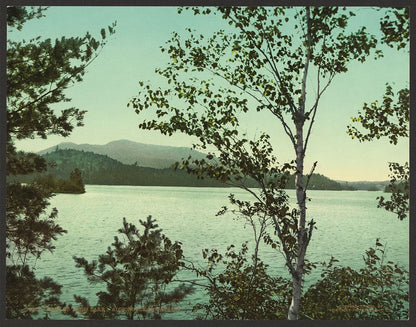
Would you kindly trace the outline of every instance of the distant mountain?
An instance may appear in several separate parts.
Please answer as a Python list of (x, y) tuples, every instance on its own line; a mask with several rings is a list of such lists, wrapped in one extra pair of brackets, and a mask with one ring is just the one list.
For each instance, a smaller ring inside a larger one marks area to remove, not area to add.
[(91, 152), (98, 154), (105, 155), (124, 164), (130, 165), (135, 164), (144, 167), (158, 168), (158, 169), (171, 167), (175, 162), (179, 161), (183, 158), (187, 159), (190, 155), (195, 159), (202, 159), (206, 155), (191, 148), (155, 145), (140, 143), (127, 140), (117, 140), (104, 145), (78, 144), (68, 142), (62, 143), (39, 152), (38, 154), (43, 155), (54, 151), (57, 149), (70, 149)]
[[(126, 165), (136, 165), (142, 167), (147, 167), (161, 169), (171, 167), (175, 162), (179, 161), (183, 158), (187, 158), (191, 155), (195, 159), (200, 159), (205, 158), (204, 154), (191, 148), (147, 144), (125, 140), (111, 141), (106, 145), (77, 144), (69, 142), (61, 143), (56, 146), (48, 148), (37, 153), (43, 155), (53, 152), (57, 149), (70, 149), (89, 152), (106, 156)], [(374, 182), (360, 181), (355, 182), (335, 181), (321, 175), (315, 173), (311, 179), (309, 189), (347, 190), (370, 190), (374, 191), (383, 190), (389, 181)], [(288, 183), (288, 188), (294, 188), (294, 177)]]
[[(57, 165), (48, 169), (47, 173), (28, 176), (22, 176), (17, 179), (21, 182), (29, 182), (37, 177), (44, 176), (49, 174), (58, 179), (67, 178), (76, 167), (81, 171), (84, 184), (123, 185), (164, 186), (201, 186), (224, 187), (227, 185), (213, 179), (206, 178), (202, 180), (181, 170), (175, 171), (171, 167), (160, 169), (139, 166), (135, 164), (126, 165), (117, 160), (111, 158), (107, 155), (102, 155), (89, 151), (69, 149), (59, 149), (41, 155), (49, 162)], [(313, 174), (308, 185), (310, 190), (353, 190), (354, 188), (350, 186), (344, 186), (339, 183), (319, 174)], [(295, 184), (295, 176), (290, 176), (286, 188), (293, 189)], [(247, 180), (246, 187), (256, 187), (258, 186), (254, 180)]]
[(20, 176), (16, 179), (21, 182), (30, 182), (38, 177), (50, 175), (56, 179), (60, 179), (67, 178), (72, 171), (77, 167), (81, 172), (82, 178), (85, 184), (108, 185), (129, 185), (152, 186), (200, 186), (223, 187), (228, 185), (212, 179), (200, 179), (181, 170), (174, 171), (172, 167), (160, 169), (138, 166), (134, 164), (128, 165), (122, 163), (105, 155), (98, 154), (88, 151), (69, 149), (60, 149), (50, 152), (41, 155), (50, 163), (54, 163), (54, 166), (49, 168), (46, 173)]

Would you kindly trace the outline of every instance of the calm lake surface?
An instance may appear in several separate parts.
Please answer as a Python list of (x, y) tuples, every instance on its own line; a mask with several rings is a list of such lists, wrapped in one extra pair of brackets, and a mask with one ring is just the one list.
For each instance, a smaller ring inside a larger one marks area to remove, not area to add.
[[(220, 188), (158, 187), (87, 185), (85, 195), (59, 194), (51, 199), (51, 207), (56, 207), (59, 212), (57, 222), (69, 232), (58, 238), (55, 253), (45, 253), (36, 264), (37, 277), (50, 276), (57, 282), (63, 285), (62, 300), (75, 305), (72, 294), (82, 295), (90, 299), (90, 304), (95, 306), (96, 300), (95, 292), (105, 289), (105, 285), (90, 285), (81, 269), (76, 268), (72, 256), (84, 257), (88, 260), (98, 259), (99, 255), (104, 253), (121, 227), (123, 218), (139, 227), (139, 219), (145, 220), (148, 215), (152, 215), (168, 237), (173, 241), (182, 241), (185, 258), (197, 263), (204, 265), (201, 251), (205, 248), (216, 248), (223, 254), (229, 244), (234, 244), (238, 250), (241, 244), (247, 240), (252, 241), (252, 229), (248, 226), (244, 227), (244, 221), (230, 213), (222, 216), (215, 215), (224, 205), (230, 207), (227, 196), (233, 192), (239, 199), (251, 199), (247, 193), (238, 189)], [(376, 207), (377, 203), (376, 198), (383, 192), (353, 191), (308, 191), (311, 201), (307, 203), (309, 219), (314, 218), (317, 226), (308, 249), (307, 256), (311, 261), (328, 261), (331, 255), (340, 260), (339, 264), (360, 268), (363, 264), (362, 256), (369, 247), (374, 247), (376, 238), (380, 238), (382, 243), (387, 245), (387, 259), (397, 262), (408, 269), (408, 256), (409, 233), (408, 220), (400, 221), (394, 215)], [(268, 246), (262, 244), (259, 257), (270, 266), (269, 273), (287, 275), (282, 255)], [(206, 300), (206, 295), (197, 289), (195, 293), (186, 298), (179, 311), (165, 315), (163, 319), (193, 319), (195, 315), (189, 311), (193, 304)], [(316, 271), (307, 277), (309, 283), (319, 278), (320, 272)], [(180, 278), (196, 280), (196, 276), (188, 272)], [(295, 203), (295, 190), (288, 190), (292, 203)]]

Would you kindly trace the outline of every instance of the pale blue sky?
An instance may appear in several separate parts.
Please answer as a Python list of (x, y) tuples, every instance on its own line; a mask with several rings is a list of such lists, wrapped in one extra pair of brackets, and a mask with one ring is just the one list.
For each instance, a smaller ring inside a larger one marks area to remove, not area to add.
[[(66, 94), (73, 99), (71, 105), (87, 110), (84, 127), (76, 128), (70, 137), (51, 136), (46, 140), (26, 140), (16, 143), (19, 149), (35, 152), (62, 142), (104, 144), (114, 140), (123, 139), (146, 143), (167, 145), (190, 146), (192, 139), (182, 135), (167, 137), (155, 132), (139, 130), (140, 117), (126, 107), (128, 100), (136, 94), (139, 80), (151, 81), (157, 85), (154, 69), (163, 66), (169, 59), (167, 55), (161, 53), (159, 47), (169, 39), (173, 30), (181, 34), (187, 26), (196, 29), (203, 34), (210, 34), (221, 26), (228, 27), (219, 17), (194, 16), (189, 13), (178, 15), (175, 7), (50, 7), (46, 12), (46, 17), (28, 22), (21, 32), (13, 31), (8, 37), (15, 39), (39, 36), (55, 38), (62, 36), (82, 36), (87, 31), (98, 36), (101, 28), (117, 21), (116, 33), (110, 40), (98, 58), (88, 69), (83, 82), (73, 85)], [(408, 140), (401, 140), (397, 146), (390, 145), (387, 140), (378, 140), (368, 143), (360, 143), (346, 135), (346, 127), (350, 122), (350, 117), (356, 115), (363, 103), (382, 98), (386, 81), (398, 88), (408, 86), (409, 74), (409, 55), (406, 49), (400, 52), (386, 48), (385, 58), (377, 61), (370, 60), (364, 64), (354, 63), (349, 65), (349, 73), (337, 76), (321, 100), (306, 157), (305, 169), (309, 170), (312, 163), (318, 161), (317, 172), (334, 179), (347, 180), (386, 180), (388, 174), (387, 161), (408, 161)], [(241, 126), (251, 135), (266, 132), (270, 134), (281, 162), (294, 158), (293, 150), (279, 123), (266, 113), (254, 113)], [(377, 29), (377, 12), (362, 7), (357, 13), (356, 26), (364, 25), (373, 30)]]

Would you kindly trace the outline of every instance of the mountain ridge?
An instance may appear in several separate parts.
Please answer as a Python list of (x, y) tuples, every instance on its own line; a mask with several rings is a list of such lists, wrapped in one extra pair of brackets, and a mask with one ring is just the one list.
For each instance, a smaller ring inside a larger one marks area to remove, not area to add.
[[(201, 159), (205, 158), (205, 154), (189, 147), (182, 147), (163, 145), (159, 145), (137, 142), (125, 139), (111, 141), (102, 145), (85, 143), (79, 144), (71, 142), (63, 142), (36, 153), (43, 155), (53, 152), (57, 149), (70, 149), (80, 151), (85, 151), (107, 156), (126, 165), (134, 165), (146, 168), (164, 169), (169, 168), (176, 162), (180, 161), (184, 158), (191, 156), (195, 159)], [(342, 189), (354, 188), (358, 190), (370, 190), (374, 191), (383, 190), (385, 186), (390, 182), (386, 181), (352, 181), (332, 180), (342, 185)]]
[(102, 155), (106, 155), (127, 165), (135, 164), (143, 167), (147, 167), (161, 169), (171, 167), (175, 162), (183, 160), (181, 158), (187, 158), (191, 155), (194, 159), (201, 159), (205, 157), (205, 154), (191, 148), (148, 144), (123, 139), (109, 142), (103, 145), (87, 144), (89, 143), (79, 144), (71, 142), (63, 142), (55, 146), (37, 152), (37, 154), (42, 155), (55, 151), (57, 149), (71, 149), (81, 151), (90, 151)]
[[(61, 179), (68, 175), (75, 169), (80, 169), (85, 184), (112, 185), (164, 186), (199, 186), (224, 187), (231, 186), (210, 178), (199, 179), (195, 176), (189, 174), (182, 170), (175, 171), (172, 167), (160, 169), (147, 167), (142, 167), (135, 164), (126, 165), (117, 160), (112, 158), (107, 155), (102, 155), (89, 151), (69, 149), (55, 149), (54, 151), (46, 153), (42, 156), (50, 163), (53, 163), (46, 173), (22, 177), (19, 178), (20, 182), (30, 182), (34, 179), (50, 175), (56, 179)], [(341, 184), (332, 180), (321, 174), (313, 174), (310, 179), (309, 188), (319, 190), (355, 190), (350, 186)], [(291, 175), (287, 181), (286, 188), (291, 189), (295, 189), (295, 176)], [(246, 182), (246, 187), (260, 187), (255, 181), (249, 178)]]

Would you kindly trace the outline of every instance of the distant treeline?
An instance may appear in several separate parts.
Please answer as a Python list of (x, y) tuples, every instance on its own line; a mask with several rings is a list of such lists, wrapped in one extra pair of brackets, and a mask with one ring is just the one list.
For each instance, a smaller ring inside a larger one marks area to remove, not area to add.
[[(48, 169), (47, 173), (27, 176), (22, 176), (17, 179), (21, 182), (29, 182), (41, 178), (45, 180), (51, 179), (62, 180), (67, 179), (76, 168), (81, 172), (82, 179), (85, 184), (112, 185), (164, 186), (225, 187), (230, 186), (216, 180), (208, 178), (200, 179), (181, 170), (173, 170), (172, 168), (158, 169), (124, 164), (105, 155), (101, 155), (91, 152), (81, 151), (70, 149), (58, 149), (55, 151), (42, 155), (48, 162), (56, 164)], [(320, 174), (313, 174), (309, 183), (309, 190), (356, 190), (352, 185), (343, 185)], [(295, 189), (295, 177), (291, 175), (287, 182), (286, 188), (291, 189)], [(258, 187), (257, 183), (253, 180), (247, 180), (246, 187)]]
[[(340, 183), (330, 179), (324, 175), (318, 174), (313, 174), (310, 179), (308, 187), (309, 190), (357, 190), (353, 186), (344, 184), (344, 186)], [(295, 189), (295, 177), (293, 174), (289, 179), (286, 185), (286, 189)], [(308, 176), (303, 176), (304, 182), (304, 186)]]
[(385, 187), (388, 183), (388, 181), (379, 182), (359, 181), (355, 181), (353, 182), (339, 182), (342, 186), (347, 187), (351, 187), (356, 190), (379, 191), (384, 190)]
[(400, 182), (400, 181), (394, 184), (390, 184), (385, 187), (384, 192), (393, 193), (393, 192), (398, 193), (409, 193), (408, 184), (404, 183), (406, 182)]

